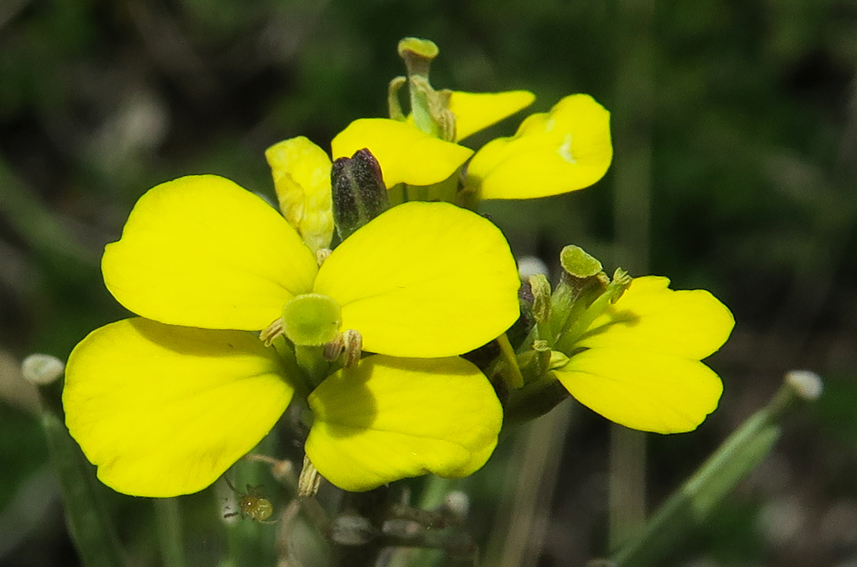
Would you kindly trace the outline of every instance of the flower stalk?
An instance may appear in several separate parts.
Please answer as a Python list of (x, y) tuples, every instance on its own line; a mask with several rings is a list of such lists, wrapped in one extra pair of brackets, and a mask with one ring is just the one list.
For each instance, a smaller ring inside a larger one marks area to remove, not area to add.
[(820, 378), (811, 372), (794, 371), (787, 374), (782, 385), (767, 405), (756, 412), (739, 427), (655, 513), (643, 527), (641, 531), (611, 557), (611, 562), (620, 567), (641, 567), (660, 564), (668, 553), (692, 527), (701, 525), (716, 509), (719, 504), (768, 456), (782, 434), (782, 422), (804, 402), (814, 401), (821, 394), (822, 386)]

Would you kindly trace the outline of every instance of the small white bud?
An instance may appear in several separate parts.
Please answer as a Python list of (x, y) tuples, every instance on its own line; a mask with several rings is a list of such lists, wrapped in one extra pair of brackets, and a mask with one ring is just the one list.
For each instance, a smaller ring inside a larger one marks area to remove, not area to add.
[(784, 380), (800, 397), (807, 401), (814, 401), (823, 393), (823, 382), (818, 374), (807, 370), (793, 370), (786, 373)]
[(470, 500), (468, 495), (462, 491), (452, 491), (445, 496), (444, 501), (444, 507), (449, 511), (451, 515), (457, 519), (462, 520), (466, 518), (469, 512)]
[(37, 386), (42, 386), (50, 384), (56, 381), (63, 373), (65, 368), (65, 364), (57, 358), (51, 355), (37, 353), (27, 356), (22, 363), (22, 373), (25, 379), (30, 383)]
[(518, 273), (522, 281), (528, 281), (531, 276), (536, 275), (540, 275), (547, 276), (549, 271), (548, 267), (540, 258), (533, 256), (526, 256), (519, 259), (518, 264)]
[(365, 544), (373, 538), (376, 534), (376, 530), (368, 519), (359, 515), (349, 514), (342, 514), (333, 519), (330, 529), (330, 536), (331, 540), (338, 544), (348, 546), (356, 546)]

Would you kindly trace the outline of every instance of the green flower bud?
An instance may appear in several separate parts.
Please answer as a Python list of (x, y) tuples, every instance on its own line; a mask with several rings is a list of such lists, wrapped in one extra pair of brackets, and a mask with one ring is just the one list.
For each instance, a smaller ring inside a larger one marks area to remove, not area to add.
[(379, 164), (368, 148), (357, 151), (351, 158), (339, 158), (333, 164), (331, 171), (331, 178), (333, 197), (333, 210), (335, 225), (342, 241), (356, 230), (389, 208), (389, 200)]

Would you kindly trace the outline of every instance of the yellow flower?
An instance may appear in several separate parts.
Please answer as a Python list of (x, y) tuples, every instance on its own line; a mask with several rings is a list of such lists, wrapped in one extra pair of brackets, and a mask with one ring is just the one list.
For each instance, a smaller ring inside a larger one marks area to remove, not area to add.
[[(69, 429), (106, 484), (126, 494), (164, 496), (194, 492), (209, 485), (272, 428), (294, 394), (294, 369), (252, 334), (279, 319), (290, 304), (320, 297), (339, 308), (338, 328), (360, 331), (365, 351), (380, 353), (328, 378), (332, 384), (354, 375), (364, 386), (349, 385), (355, 397), (347, 404), (335, 401), (339, 389), (323, 382), (309, 400), (318, 417), (310, 456), (325, 462), (316, 468), (342, 487), (361, 490), (399, 478), (431, 472), (451, 476), (473, 472), (491, 453), (503, 416), (490, 384), (472, 364), (454, 357), (488, 342), (506, 330), (518, 316), (515, 261), (501, 232), (482, 217), (445, 203), (410, 203), (388, 210), (354, 233), (318, 267), (315, 256), (285, 219), (260, 198), (217, 176), (190, 176), (160, 185), (143, 196), (132, 211), (120, 241), (107, 246), (102, 263), (106, 286), (123, 305), (142, 317), (112, 323), (89, 334), (70, 355), (63, 398)], [(411, 448), (407, 458), (381, 446), (374, 453), (378, 458), (359, 463), (325, 458), (327, 447), (371, 443), (389, 433)], [(484, 424), (475, 430), (471, 418)]]
[(523, 121), (514, 136), (492, 140), (478, 151), (468, 165), (465, 185), (469, 190), (478, 192), (481, 199), (525, 199), (555, 195), (587, 187), (598, 181), (606, 172), (612, 160), (612, 149), (609, 126), (609, 113), (590, 96), (579, 94), (565, 97), (547, 113), (533, 114)]
[(284, 218), (260, 198), (224, 178), (206, 175), (185, 177), (154, 187), (139, 200), (125, 225), (121, 240), (106, 247), (102, 265), (106, 287), (122, 305), (138, 315), (164, 323), (214, 329), (262, 330), (281, 317), (284, 307), (298, 295), (319, 294), (332, 298), (341, 309), (341, 328), (359, 330), (366, 351), (398, 356), (439, 357), (459, 354), (485, 344), (506, 330), (519, 315), (515, 291), (519, 284), (513, 257), (501, 232), (481, 216), (445, 203), (410, 203), (395, 207), (370, 222), (338, 246), (319, 269), (315, 257)]
[[(473, 155), (473, 151), (456, 143), (445, 141), (425, 133), (410, 122), (387, 119), (360, 119), (353, 122), (332, 140), (332, 158), (349, 157), (360, 149), (368, 148), (381, 165), (386, 186), (390, 188), (400, 183), (418, 186), (426, 186), (442, 182), (451, 176)], [(511, 91), (500, 93), (475, 93), (451, 92), (448, 109), (456, 115), (456, 142), (493, 124), (531, 104), (535, 96), (526, 91)]]
[[(609, 125), (609, 112), (588, 95), (578, 94), (565, 97), (548, 112), (531, 115), (523, 121), (514, 136), (494, 139), (476, 152), (452, 142), (440, 140), (420, 130), (411, 123), (387, 119), (363, 119), (355, 121), (334, 139), (332, 145), (334, 158), (351, 155), (360, 148), (368, 148), (380, 162), (388, 189), (400, 183), (418, 186), (437, 184), (447, 179), (467, 162), (464, 190), (477, 195), (478, 199), (526, 199), (556, 195), (590, 186), (603, 177), (612, 161), (612, 146)], [(530, 104), (534, 96), (525, 90), (503, 93), (451, 93), (448, 108), (455, 116), (457, 142)]]
[(732, 331), (734, 320), (729, 310), (710, 293), (703, 290), (670, 290), (668, 278), (649, 276), (635, 279), (621, 297), (604, 311), (566, 351), (570, 356), (568, 363), (555, 371), (555, 375), (572, 396), (591, 409), (613, 421), (631, 428), (662, 433), (673, 433), (693, 430), (716, 408), (722, 391), (722, 384), (718, 375), (700, 361), (720, 348)]
[[(119, 492), (140, 496), (167, 497), (192, 493), (207, 487), (268, 433), (288, 406), (294, 391), (288, 371), (276, 353), (250, 332), (200, 329), (163, 324), (143, 318), (130, 318), (96, 329), (77, 346), (69, 359), (63, 399), (67, 426), (89, 460), (98, 467), (98, 478)], [(322, 382), (308, 398), (315, 417), (306, 446), (307, 455), (323, 476), (340, 488), (353, 491), (367, 490), (402, 478), (432, 473), (447, 477), (462, 477), (477, 471), (493, 452), (502, 423), (502, 410), (490, 383), (475, 366), (462, 358), (415, 359), (375, 355), (362, 359), (356, 368), (340, 370)]]

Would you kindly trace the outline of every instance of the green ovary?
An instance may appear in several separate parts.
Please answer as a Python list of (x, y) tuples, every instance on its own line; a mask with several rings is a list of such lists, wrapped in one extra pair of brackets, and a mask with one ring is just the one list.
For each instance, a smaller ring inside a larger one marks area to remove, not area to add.
[(342, 319), (340, 308), (336, 301), (326, 295), (316, 294), (307, 294), (294, 297), (283, 309), (284, 334), (297, 345), (316, 346), (324, 344), (334, 339), (339, 332)]

